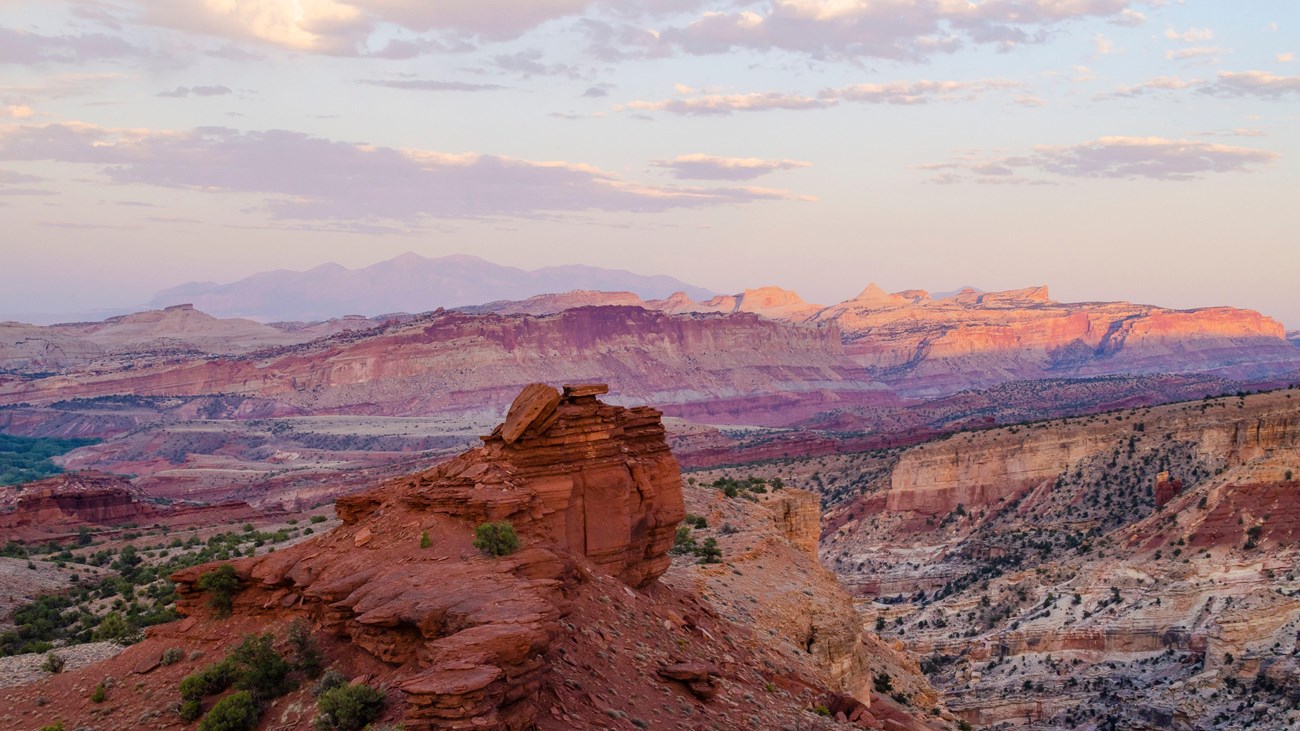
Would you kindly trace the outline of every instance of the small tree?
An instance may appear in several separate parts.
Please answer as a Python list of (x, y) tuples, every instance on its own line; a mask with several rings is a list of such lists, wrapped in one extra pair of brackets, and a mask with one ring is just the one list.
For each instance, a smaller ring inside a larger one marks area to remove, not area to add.
[(233, 567), (227, 564), (205, 573), (200, 576), (197, 582), (197, 586), (208, 593), (208, 605), (218, 617), (225, 617), (231, 614), (231, 600), (233, 596), (240, 589), (240, 580)]
[(289, 644), (293, 651), (293, 657), (294, 667), (310, 678), (315, 678), (319, 676), (323, 668), (323, 658), (319, 648), (306, 623), (299, 619), (291, 623), (288, 629), (287, 636)]
[(249, 731), (257, 725), (259, 710), (251, 692), (242, 691), (233, 694), (216, 703), (198, 727), (198, 731)]
[(516, 531), (512, 524), (508, 522), (490, 522), (476, 526), (473, 546), (495, 556), (503, 556), (511, 554), (519, 548), (519, 541)]
[(421, 549), (425, 549), (429, 548), (432, 544), (429, 534), (427, 530), (422, 532), (420, 538), (420, 542), (419, 544)]
[(272, 635), (268, 633), (260, 636), (247, 635), (242, 643), (232, 651), (227, 661), (234, 664), (238, 671), (235, 681), (236, 688), (249, 691), (258, 699), (267, 699), (283, 694), (287, 689), (287, 676), (292, 668), (274, 648)]

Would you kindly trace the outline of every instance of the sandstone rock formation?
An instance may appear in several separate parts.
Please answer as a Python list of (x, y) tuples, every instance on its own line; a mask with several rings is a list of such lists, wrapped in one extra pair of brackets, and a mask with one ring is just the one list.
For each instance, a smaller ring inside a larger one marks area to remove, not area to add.
[[(533, 313), (556, 312), (575, 303), (596, 304), (615, 301), (673, 313), (708, 312), (748, 312), (787, 322), (835, 324), (843, 336), (846, 354), (906, 397), (935, 397), (1010, 381), (1049, 378), (1078, 378), (1118, 374), (1211, 373), (1241, 381), (1300, 372), (1300, 358), (1290, 345), (1281, 324), (1254, 311), (1224, 307), (1178, 310), (1120, 302), (1059, 303), (1051, 299), (1046, 286), (1001, 292), (982, 292), (967, 288), (947, 297), (933, 298), (921, 289), (889, 293), (873, 283), (854, 298), (828, 307), (805, 303), (796, 293), (771, 286), (697, 302), (679, 292), (666, 299), (636, 302), (624, 293), (575, 292), (566, 297), (539, 298), (515, 305)], [(512, 312), (510, 303), (494, 303), (495, 311)]]
[(174, 527), (209, 525), (216, 521), (238, 521), (257, 514), (245, 503), (229, 502), (209, 506), (173, 507), (150, 503), (143, 492), (121, 476), (92, 471), (66, 473), (15, 487), (0, 489), (0, 528), (6, 540), (28, 542), (62, 540), (75, 535), (81, 527), (111, 527), (128, 523), (155, 522)]
[[(402, 668), (400, 686), (408, 701), (407, 728), (524, 729), (537, 723), (537, 697), (548, 662), (544, 657), (564, 612), (561, 587), (578, 570), (574, 557), (637, 588), (653, 583), (667, 568), (676, 525), (683, 516), (680, 474), (664, 440), (658, 412), (648, 408), (628, 409), (603, 405), (595, 399), (605, 386), (567, 386), (564, 394), (537, 383), (524, 389), (483, 447), (408, 480), (338, 501), (337, 511), (345, 526), (320, 541), (235, 564), (248, 589), (236, 600), (241, 612), (291, 606), (385, 663)], [(465, 557), (472, 528), (482, 523), (509, 521), (523, 538), (524, 549), (506, 558)], [(176, 574), (181, 611), (192, 614), (199, 610), (201, 567)], [(437, 550), (419, 549), (421, 536), (433, 536)]]
[(345, 333), (303, 345), (268, 350), (238, 358), (210, 358), (0, 383), (0, 404), (43, 403), (120, 394), (143, 396), (186, 396), (222, 394), (265, 399), (299, 412), (398, 415), (440, 413), (483, 414), (486, 404), (507, 401), (527, 382), (604, 379), (628, 402), (665, 404), (672, 414), (761, 423), (784, 422), (833, 406), (892, 402), (886, 390), (846, 359), (834, 327), (803, 327), (765, 319), (752, 314), (675, 316), (628, 307), (589, 307), (541, 317), (481, 315), (441, 312), (359, 333)]

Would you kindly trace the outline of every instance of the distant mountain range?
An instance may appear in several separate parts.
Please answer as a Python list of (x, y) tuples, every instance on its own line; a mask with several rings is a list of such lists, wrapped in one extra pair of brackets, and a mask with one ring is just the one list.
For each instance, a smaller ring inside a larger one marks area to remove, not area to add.
[(349, 269), (333, 262), (305, 271), (280, 270), (256, 274), (226, 285), (209, 282), (187, 283), (158, 293), (148, 304), (152, 309), (192, 303), (200, 311), (219, 317), (242, 317), (262, 321), (315, 321), (350, 315), (376, 315), (401, 312), (416, 313), (501, 300), (519, 300), (541, 294), (577, 290), (628, 291), (646, 299), (661, 298), (680, 291), (698, 300), (712, 296), (712, 292), (668, 276), (648, 276), (625, 271), (578, 265), (556, 266), (530, 270), (496, 264), (475, 256), (461, 255), (433, 258), (408, 253), (364, 268)]

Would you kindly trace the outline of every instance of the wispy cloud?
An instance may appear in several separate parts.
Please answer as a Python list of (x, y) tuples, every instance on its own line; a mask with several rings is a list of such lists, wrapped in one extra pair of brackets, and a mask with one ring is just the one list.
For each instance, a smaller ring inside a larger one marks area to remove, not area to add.
[(1191, 28), (1180, 33), (1172, 28), (1167, 28), (1164, 34), (1165, 38), (1188, 43), (1196, 43), (1208, 41), (1214, 39), (1214, 34), (1212, 30), (1207, 28)]
[(967, 43), (996, 45), (1004, 48), (1045, 41), (1050, 28), (1073, 20), (1098, 18), (1126, 24), (1140, 22), (1141, 17), (1127, 0), (985, 0), (981, 3), (934, 0), (775, 0), (762, 11), (707, 12), (685, 26), (667, 28), (656, 34), (659, 42), (692, 54), (723, 53), (739, 47), (759, 51), (780, 50), (822, 58), (882, 58), (918, 61), (939, 53), (951, 52)]
[(116, 36), (97, 33), (90, 34), (44, 35), (0, 27), (0, 64), (30, 65), (52, 63), (82, 64), (93, 60), (148, 55), (145, 51)]
[(727, 115), (737, 112), (825, 109), (843, 102), (873, 104), (918, 105), (933, 102), (969, 101), (989, 92), (1024, 88), (1019, 82), (1003, 79), (980, 79), (967, 81), (947, 80), (927, 80), (856, 84), (838, 88), (824, 89), (815, 96), (774, 91), (739, 94), (710, 93), (678, 84), (678, 98), (654, 101), (638, 100), (617, 106), (615, 111), (664, 111), (680, 115)]
[(81, 123), (0, 127), (0, 159), (19, 161), (47, 160), (92, 166), (114, 183), (264, 195), (263, 208), (273, 219), (331, 221), (399, 221), (411, 223), (440, 218), (526, 217), (588, 211), (643, 212), (804, 198), (788, 192), (763, 188), (663, 186), (633, 182), (586, 164), (554, 161), (539, 162), (492, 155), (460, 154), (350, 144), (288, 131), (244, 132), (221, 128), (174, 131), (112, 129)]
[(1249, 70), (1238, 72), (1220, 72), (1216, 81), (1202, 87), (1201, 91), (1222, 96), (1243, 96), (1247, 95), (1278, 99), (1285, 96), (1300, 95), (1300, 75), (1278, 75), (1258, 70)]
[(657, 101), (636, 100), (616, 107), (616, 111), (664, 111), (679, 115), (729, 115), (736, 112), (751, 112), (781, 110), (802, 110), (824, 108), (835, 104), (836, 100), (778, 92), (755, 92), (743, 94), (702, 94)]
[(1027, 182), (1042, 181), (1051, 182), (1051, 177), (1117, 179), (1144, 179), (1166, 181), (1188, 181), (1219, 173), (1255, 171), (1264, 167), (1281, 157), (1272, 151), (1190, 140), (1155, 137), (1131, 137), (1113, 136), (1072, 145), (1039, 145), (1028, 154), (1017, 156), (968, 154), (950, 162), (923, 165), (919, 168), (938, 172), (931, 182), (948, 183), (965, 181), (990, 182), (990, 178)]
[(1232, 53), (1231, 49), (1219, 46), (1206, 46), (1202, 47), (1193, 47), (1166, 51), (1165, 57), (1170, 60), (1182, 60), (1205, 59), (1216, 60), (1227, 54)]
[(498, 90), (508, 88), (501, 85), (489, 83), (485, 84), (429, 79), (365, 79), (357, 82), (364, 84), (400, 90), (421, 91), (466, 91), (470, 92)]
[(157, 93), (158, 97), (183, 98), (192, 95), (200, 97), (208, 97), (228, 95), (233, 93), (233, 90), (228, 87), (221, 85), (203, 85), (189, 87), (179, 86), (171, 90)]
[(1166, 76), (1152, 79), (1132, 85), (1118, 87), (1115, 91), (1097, 95), (1093, 98), (1100, 100), (1116, 98), (1133, 98), (1163, 91), (1178, 91), (1194, 87), (1204, 83), (1200, 80), (1185, 80), (1176, 76)]
[(671, 160), (654, 161), (653, 165), (671, 170), (674, 176), (679, 179), (706, 180), (751, 180), (774, 172), (793, 169), (811, 167), (811, 163), (802, 161), (786, 159), (780, 160), (753, 158), (744, 158), (722, 157), (696, 153), (679, 156)]

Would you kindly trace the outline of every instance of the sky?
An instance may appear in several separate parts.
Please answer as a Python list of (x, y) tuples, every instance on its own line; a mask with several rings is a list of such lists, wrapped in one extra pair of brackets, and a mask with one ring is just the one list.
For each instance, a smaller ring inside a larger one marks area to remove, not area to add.
[(0, 0), (0, 313), (8, 317), (130, 307), (182, 281), (229, 281), (274, 268), (304, 269), (330, 261), (357, 268), (410, 251), (429, 256), (466, 253), (525, 268), (578, 263), (672, 276), (721, 293), (778, 284), (822, 304), (848, 299), (873, 281), (890, 290), (1007, 289), (1046, 284), (1058, 301), (1129, 300), (1182, 308), (1217, 305), (1250, 306), (1300, 329), (1300, 16), (1293, 0), (611, 0)]

